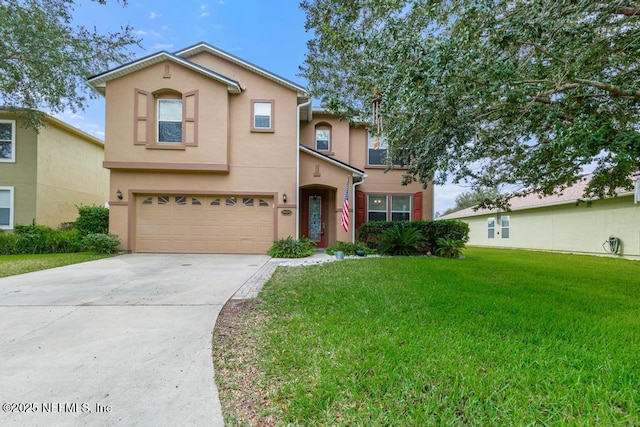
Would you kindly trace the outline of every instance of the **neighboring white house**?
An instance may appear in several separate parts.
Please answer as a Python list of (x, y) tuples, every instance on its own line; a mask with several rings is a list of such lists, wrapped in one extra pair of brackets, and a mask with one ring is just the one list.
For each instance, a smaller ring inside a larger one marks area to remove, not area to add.
[(581, 198), (590, 179), (590, 175), (584, 177), (573, 186), (563, 191), (561, 195), (545, 196), (531, 195), (520, 198), (515, 198), (510, 201), (510, 211), (506, 211), (468, 208), (442, 216), (441, 219), (458, 219), (468, 223), (470, 230), (468, 245), (477, 246), (514, 248), (597, 254), (616, 254), (624, 257), (640, 259), (640, 202), (639, 198), (640, 186), (636, 181), (636, 191), (619, 190), (616, 197), (588, 201)]

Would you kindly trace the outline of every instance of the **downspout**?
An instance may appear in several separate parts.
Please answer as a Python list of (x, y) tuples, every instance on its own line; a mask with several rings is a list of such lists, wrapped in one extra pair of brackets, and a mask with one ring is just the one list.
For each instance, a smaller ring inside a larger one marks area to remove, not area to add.
[(352, 243), (356, 244), (355, 243), (355, 228), (357, 207), (356, 206), (357, 201), (356, 194), (356, 186), (358, 186), (364, 183), (368, 175), (364, 174), (359, 182), (354, 182), (352, 186), (353, 208), (354, 215), (353, 216), (352, 238)]
[(302, 107), (305, 107), (310, 105), (312, 101), (311, 97), (307, 102), (297, 105), (297, 123), (296, 146), (296, 170), (295, 203), (295, 239), (298, 240), (299, 238), (300, 218), (299, 205), (299, 199), (300, 193), (299, 189), (300, 183), (300, 112)]

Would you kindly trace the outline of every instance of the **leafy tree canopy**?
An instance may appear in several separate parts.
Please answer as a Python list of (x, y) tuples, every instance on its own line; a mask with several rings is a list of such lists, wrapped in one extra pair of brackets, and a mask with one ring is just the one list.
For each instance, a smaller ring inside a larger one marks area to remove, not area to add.
[[(70, 110), (74, 112), (86, 106), (88, 96), (93, 96), (86, 83), (86, 78), (129, 58), (126, 48), (139, 42), (132, 36), (132, 27), (123, 27), (117, 32), (101, 34), (97, 29), (74, 25), (72, 21), (72, 15), (76, 2), (72, 0), (0, 0), (0, 106), (24, 115), (29, 126), (38, 129), (42, 124), (40, 109), (54, 113)], [(107, 0), (92, 0), (104, 5)], [(121, 0), (122, 5), (126, 5), (126, 0)]]
[[(615, 187), (631, 187), (630, 174), (640, 168), (640, 2), (634, 0), (535, 0), (306, 0), (301, 4), (307, 15), (306, 29), (312, 31), (302, 75), (307, 78), (314, 96), (320, 98), (327, 108), (348, 118), (371, 117), (373, 97), (380, 98), (380, 113), (391, 156), (410, 166), (404, 182), (418, 180), (425, 186), (431, 181), (442, 185), (450, 175), (456, 183), (467, 181), (474, 187), (494, 187), (498, 184), (509, 185), (522, 195), (536, 191), (548, 196), (576, 182), (586, 165), (595, 165), (594, 176), (584, 196), (613, 195)], [(508, 194), (483, 206), (506, 205)]]
[(485, 205), (491, 203), (500, 196), (500, 191), (496, 188), (486, 188), (478, 187), (470, 191), (458, 194), (455, 199), (455, 206), (445, 211), (442, 215), (444, 215), (471, 207)]

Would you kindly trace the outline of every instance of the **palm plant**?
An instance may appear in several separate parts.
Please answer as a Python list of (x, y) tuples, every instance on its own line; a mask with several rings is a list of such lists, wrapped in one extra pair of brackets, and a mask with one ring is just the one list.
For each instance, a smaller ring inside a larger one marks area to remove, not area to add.
[(397, 224), (393, 227), (383, 232), (380, 236), (380, 252), (385, 255), (394, 255), (407, 256), (420, 254), (423, 248), (427, 243), (425, 238), (420, 231), (410, 225), (402, 224)]

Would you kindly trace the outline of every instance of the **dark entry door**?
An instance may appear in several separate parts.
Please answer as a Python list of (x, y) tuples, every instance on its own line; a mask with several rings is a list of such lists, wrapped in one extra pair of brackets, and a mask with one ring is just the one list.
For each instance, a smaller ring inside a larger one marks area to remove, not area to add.
[(303, 214), (304, 234), (319, 247), (327, 247), (328, 217), (328, 199), (326, 191), (320, 191), (306, 190), (302, 199), (304, 204), (303, 209)]

